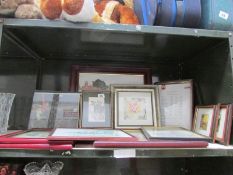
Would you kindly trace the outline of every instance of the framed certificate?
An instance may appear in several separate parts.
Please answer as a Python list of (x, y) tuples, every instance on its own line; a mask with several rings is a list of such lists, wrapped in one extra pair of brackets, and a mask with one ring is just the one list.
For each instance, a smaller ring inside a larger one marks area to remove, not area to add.
[(54, 129), (54, 130), (48, 138), (50, 140), (82, 140), (91, 141), (100, 140), (123, 141), (131, 141), (138, 140), (134, 137), (133, 137), (125, 132), (122, 131), (122, 130), (98, 129), (76, 129), (60, 128), (56, 128), (58, 129)]
[(193, 107), (193, 84), (192, 80), (179, 80), (177, 81), (163, 82), (157, 83), (158, 87), (159, 104), (160, 104), (159, 108), (160, 114), (160, 125), (166, 127), (166, 126), (181, 127), (190, 130), (192, 129)]
[(81, 120), (80, 124), (81, 128), (112, 128), (112, 124), (111, 107), (111, 95), (110, 91), (83, 91), (82, 94), (82, 103)]

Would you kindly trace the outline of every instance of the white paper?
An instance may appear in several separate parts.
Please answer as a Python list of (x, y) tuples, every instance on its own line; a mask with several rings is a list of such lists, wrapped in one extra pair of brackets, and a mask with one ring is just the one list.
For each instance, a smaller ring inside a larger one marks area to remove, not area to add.
[(99, 96), (101, 94), (97, 95), (100, 97), (89, 97), (88, 104), (89, 102), (88, 113), (88, 122), (105, 122), (106, 118), (105, 113), (105, 99), (103, 97)]
[(89, 129), (75, 129), (61, 128), (57, 128), (53, 134), (52, 136), (56, 137), (123, 137), (130, 138), (131, 136), (127, 134), (120, 130), (107, 130)]
[(63, 10), (61, 16), (68, 21), (77, 22), (90, 22), (93, 18), (95, 14), (94, 4), (93, 0), (84, 0), (84, 3), (82, 9), (80, 13), (74, 15), (70, 15)]
[(132, 158), (136, 157), (136, 150), (134, 149), (121, 149), (117, 150), (114, 150), (114, 157), (117, 158)]
[[(118, 96), (115, 100), (118, 106), (117, 110), (115, 111), (116, 121), (120, 127), (135, 127), (135, 128), (139, 126), (152, 126), (155, 124), (157, 125), (155, 118), (156, 118), (155, 103), (155, 101), (153, 97), (155, 96), (153, 88), (152, 90), (136, 89), (138, 90), (132, 89), (127, 89), (127, 91), (122, 89), (118, 89), (116, 93)], [(116, 127), (118, 127), (117, 124)], [(132, 90), (131, 92), (129, 91)]]
[(188, 81), (180, 83), (174, 84), (159, 85), (159, 90), (160, 110), (160, 118), (161, 126), (175, 126), (182, 127), (186, 129), (191, 130), (192, 116), (192, 85), (191, 81)]
[(229, 14), (227, 12), (221, 11), (219, 13), (219, 17), (225, 20), (228, 20)]

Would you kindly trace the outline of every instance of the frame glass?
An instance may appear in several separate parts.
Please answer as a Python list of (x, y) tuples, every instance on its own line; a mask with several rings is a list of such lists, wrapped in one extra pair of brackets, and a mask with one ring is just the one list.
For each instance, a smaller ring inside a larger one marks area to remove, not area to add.
[(159, 125), (157, 119), (158, 114), (157, 113), (158, 102), (157, 97), (157, 91), (156, 86), (150, 85), (112, 85), (111, 90), (113, 94), (114, 117), (115, 121), (114, 122), (115, 128), (130, 129), (135, 128), (133, 129), (138, 129), (142, 127), (143, 126), (157, 126)]
[(158, 128), (152, 127), (154, 128), (148, 127), (150, 128), (146, 127), (141, 129), (143, 130), (143, 132), (148, 139), (151, 140), (172, 140), (190, 141), (211, 141), (213, 140), (209, 137), (204, 136), (191, 131), (184, 128), (178, 127), (162, 127)]
[(110, 91), (83, 91), (82, 94), (82, 109), (81, 120), (80, 124), (81, 128), (112, 128), (112, 124), (111, 107), (111, 95)]
[(73, 128), (77, 128), (79, 119), (79, 111), (80, 93), (69, 93), (47, 92), (40, 92), (38, 91), (34, 93), (34, 94), (32, 106), (30, 116), (28, 127), (29, 129), (34, 128), (52, 128), (56, 127)]
[(150, 68), (140, 68), (118, 67), (103, 67), (85, 66), (73, 65), (70, 80), (70, 91), (94, 90), (110, 90), (110, 85), (113, 84), (150, 84), (152, 83), (152, 79), (151, 70)]
[(51, 134), (48, 138), (48, 140), (67, 140), (65, 141), (71, 140), (90, 141), (100, 140), (101, 141), (133, 141), (137, 140), (136, 138), (126, 133), (121, 130), (102, 129), (76, 129), (60, 128), (56, 128)]
[(216, 118), (216, 112), (217, 106), (215, 105), (210, 105), (206, 106), (196, 106), (195, 111), (193, 126), (193, 131), (199, 134), (209, 137), (213, 137), (214, 135), (214, 125)]
[(49, 135), (51, 133), (51, 129), (30, 129), (28, 130), (23, 131), (19, 130), (21, 131), (16, 131), (12, 133), (6, 134), (1, 136), (1, 138), (9, 138), (26, 139), (46, 139)]

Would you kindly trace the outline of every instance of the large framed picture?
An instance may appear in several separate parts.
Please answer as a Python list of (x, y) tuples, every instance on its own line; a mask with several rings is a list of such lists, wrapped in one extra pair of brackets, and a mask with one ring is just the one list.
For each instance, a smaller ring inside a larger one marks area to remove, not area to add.
[(112, 101), (113, 99), (114, 113), (113, 111), (114, 117), (114, 124), (115, 128), (133, 129), (131, 128), (137, 129), (141, 128), (143, 126), (158, 126), (159, 124), (157, 116), (158, 117), (159, 116), (157, 110), (158, 104), (157, 95), (157, 91), (156, 86), (150, 85), (113, 85), (112, 84), (111, 89), (113, 96)]
[(29, 122), (28, 127), (29, 129), (34, 128), (52, 128), (56, 127), (71, 128), (75, 128), (78, 126), (79, 116), (79, 111), (80, 93), (70, 93), (48, 92), (42, 92), (38, 91), (34, 93), (34, 95), (32, 105)]
[(217, 105), (209, 105), (207, 106), (197, 106), (195, 107), (195, 111), (193, 125), (193, 131), (199, 134), (209, 137), (213, 137), (214, 135), (214, 128), (216, 119)]
[(215, 132), (215, 139), (216, 141), (225, 145), (228, 145), (230, 141), (229, 138), (230, 133), (231, 135), (232, 118), (232, 105), (228, 104), (230, 105), (219, 105), (219, 109), (217, 113), (216, 119)]
[(118, 67), (103, 67), (85, 66), (73, 65), (72, 67), (70, 81), (70, 91), (94, 90), (110, 90), (110, 85), (113, 84), (137, 84), (141, 85), (146, 84), (151, 84), (152, 82), (151, 68), (140, 68)]
[(163, 82), (157, 83), (158, 87), (160, 108), (160, 112), (161, 126), (166, 127), (181, 127), (190, 130), (192, 129), (193, 107), (193, 81), (191, 80), (176, 80), (178, 81), (173, 81)]
[(81, 128), (112, 128), (112, 124), (111, 107), (111, 95), (110, 91), (83, 91), (82, 94), (82, 103), (81, 120), (80, 124)]

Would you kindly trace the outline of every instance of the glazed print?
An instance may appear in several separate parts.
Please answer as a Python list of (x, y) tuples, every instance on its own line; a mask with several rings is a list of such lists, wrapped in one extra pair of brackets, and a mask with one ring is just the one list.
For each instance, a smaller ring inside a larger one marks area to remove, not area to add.
[(227, 112), (227, 108), (221, 108), (220, 110), (219, 117), (218, 119), (216, 132), (217, 132), (216, 134), (217, 138), (222, 139), (224, 138), (224, 127), (226, 126), (224, 126), (227, 119), (227, 114), (226, 116)]
[(141, 125), (149, 126), (153, 126), (153, 122), (154, 122), (153, 118), (154, 114), (154, 102), (153, 95), (152, 91), (144, 92), (129, 92), (125, 91), (127, 92), (118, 92), (118, 97), (117, 101), (118, 105), (117, 109), (118, 115), (117, 113), (118, 121), (118, 125), (121, 126), (143, 126)]
[(195, 118), (195, 122), (194, 131), (205, 136), (211, 136), (212, 131), (213, 127), (214, 113), (214, 107), (198, 107), (196, 110)]
[(125, 97), (124, 100), (125, 105), (126, 103), (124, 113), (124, 118), (125, 120), (129, 119), (146, 120), (147, 118), (147, 110), (145, 104), (146, 106), (146, 99), (144, 98)]
[(201, 118), (200, 127), (201, 130), (205, 130), (206, 132), (207, 128), (209, 119), (209, 115), (207, 114), (202, 114)]
[(88, 104), (89, 102), (88, 122), (105, 122), (105, 100), (104, 96), (99, 96), (97, 97), (89, 97), (89, 99)]

